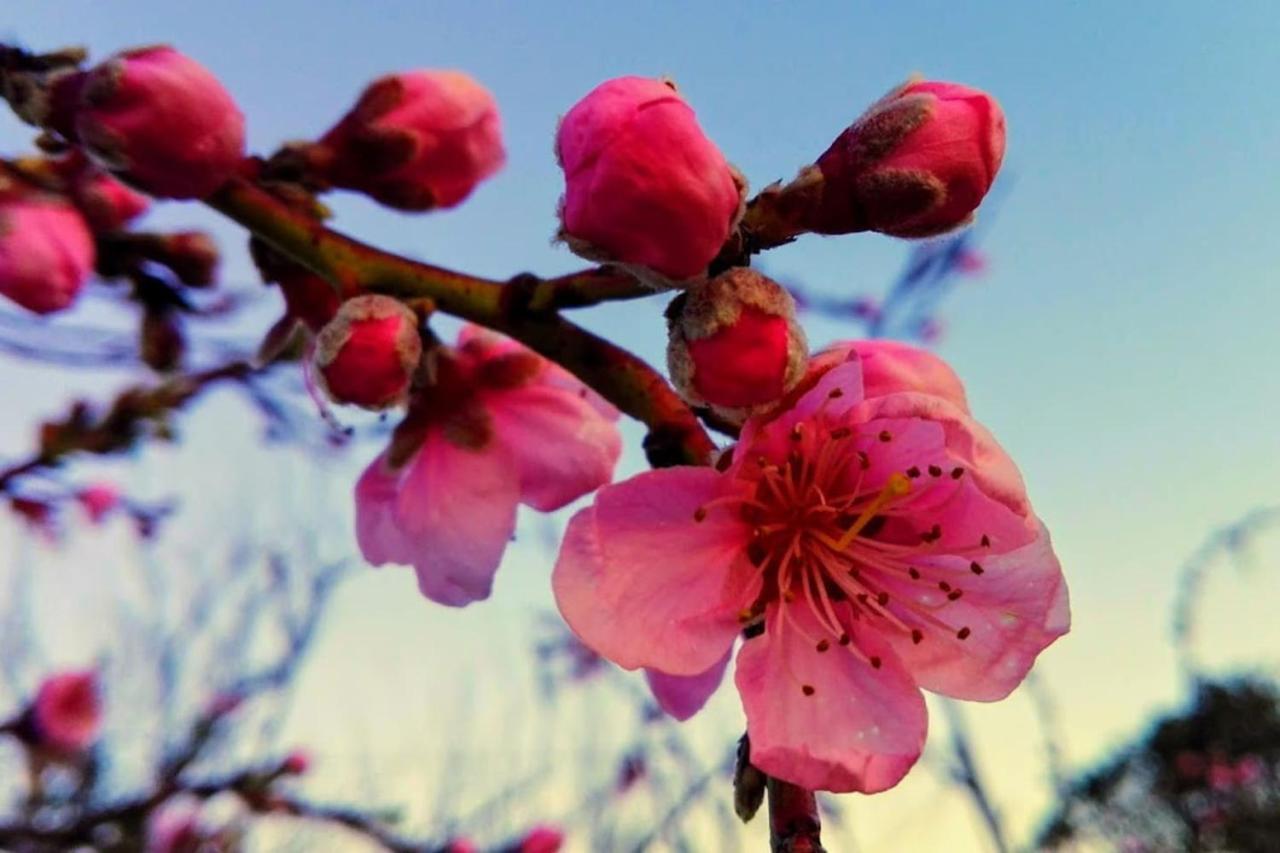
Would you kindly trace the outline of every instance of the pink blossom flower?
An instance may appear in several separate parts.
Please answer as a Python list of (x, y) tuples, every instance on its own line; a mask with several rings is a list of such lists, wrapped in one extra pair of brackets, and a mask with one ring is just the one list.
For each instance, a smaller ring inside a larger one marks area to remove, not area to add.
[(77, 492), (75, 498), (94, 524), (100, 524), (120, 503), (120, 492), (113, 484), (106, 482), (97, 482), (89, 485)]
[(528, 832), (519, 843), (519, 853), (557, 853), (562, 847), (564, 840), (564, 834), (559, 828), (548, 825), (539, 825)]
[(568, 372), (510, 340), (469, 325), (462, 331), (456, 351), (437, 358), (435, 386), (421, 390), (401, 431), (414, 431), (417, 448), (407, 460), (397, 461), (390, 452), (378, 456), (360, 478), (355, 490), (357, 539), (363, 555), (371, 564), (412, 563), (423, 595), (442, 604), (460, 606), (489, 597), (493, 576), (513, 531), (518, 502), (546, 512), (556, 509), (610, 481), (622, 445), (615, 423), (618, 413)]
[(593, 259), (612, 260), (648, 267), (671, 279), (686, 279), (702, 273), (726, 241), (740, 209), (744, 183), (717, 148), (703, 133), (692, 110), (669, 81), (623, 76), (598, 85), (566, 114), (557, 132), (556, 153), (567, 183), (561, 210), (562, 236), (576, 253)]
[(385, 76), (370, 84), (350, 112), (320, 140), (318, 151), (325, 173), (337, 185), (362, 192), (390, 207), (413, 211), (453, 207), (465, 200), (480, 182), (497, 172), (505, 162), (498, 108), (490, 92), (465, 73), (449, 70), (418, 70)]
[(102, 719), (101, 701), (96, 673), (91, 670), (66, 672), (49, 677), (39, 687), (32, 709), (35, 730), (42, 743), (62, 752), (81, 752), (93, 744), (99, 735)]
[(782, 286), (749, 268), (736, 267), (708, 281), (693, 282), (669, 319), (668, 367), (673, 381), (686, 399), (696, 405), (709, 405), (735, 424), (775, 403), (803, 377), (808, 353), (805, 336), (796, 321), (793, 299)]
[(162, 45), (126, 51), (116, 55), (89, 71), (80, 89), (74, 127), (79, 140), (98, 161), (152, 195), (169, 198), (203, 198), (233, 175), (245, 153), (244, 117), (221, 83), (203, 66), (169, 46)]
[(897, 89), (871, 107), (858, 121), (841, 133), (816, 163), (823, 183), (822, 202), (810, 213), (809, 229), (832, 234), (871, 230), (902, 237), (923, 237), (939, 234), (967, 224), (996, 177), (1005, 151), (1005, 118), (996, 100), (984, 92), (954, 83), (916, 80)]
[(146, 853), (198, 853), (201, 849), (205, 836), (201, 821), (201, 803), (192, 795), (179, 795), (169, 799), (151, 813), (147, 822)]
[[(878, 345), (845, 347), (846, 359), (812, 380), (777, 417), (748, 419), (738, 445), (714, 468), (678, 467), (652, 471), (604, 489), (570, 522), (552, 578), (561, 614), (586, 643), (625, 669), (643, 667), (676, 676), (698, 676), (717, 666), (742, 633), (735, 679), (745, 708), (753, 762), (766, 773), (810, 789), (874, 792), (894, 786), (919, 757), (927, 729), (921, 688), (965, 700), (990, 701), (1002, 698), (1021, 682), (1040, 651), (1069, 629), (1067, 591), (1046, 530), (1032, 512), (1018, 469), (985, 429), (968, 415), (961, 391), (932, 355)], [(917, 379), (900, 391), (884, 381), (906, 364)]]
[(48, 314), (68, 308), (75, 300), (94, 269), (95, 251), (93, 237), (80, 214), (72, 206), (53, 196), (28, 195), (0, 199), (0, 294), (35, 313)]
[(314, 362), (321, 383), (334, 402), (358, 405), (369, 409), (384, 409), (403, 403), (422, 354), (418, 320), (413, 311), (394, 298), (380, 295), (365, 295), (356, 297), (342, 304), (333, 320), (322, 329), (316, 339)]

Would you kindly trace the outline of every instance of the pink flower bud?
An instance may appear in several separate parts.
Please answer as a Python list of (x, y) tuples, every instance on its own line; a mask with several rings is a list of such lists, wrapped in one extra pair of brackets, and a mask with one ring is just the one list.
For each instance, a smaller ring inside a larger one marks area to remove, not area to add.
[(694, 112), (669, 81), (624, 76), (599, 85), (574, 106), (564, 118), (557, 133), (556, 152), (567, 183), (561, 207), (561, 236), (575, 253), (592, 259), (615, 261), (647, 267), (673, 280), (687, 279), (703, 272), (725, 243), (740, 212), (746, 183), (699, 127)]
[(323, 171), (335, 185), (365, 193), (385, 205), (402, 210), (420, 211), (438, 207), (452, 207), (463, 201), (481, 181), (498, 171), (505, 161), (498, 110), (491, 93), (464, 72), (446, 70), (419, 70), (384, 76), (365, 89), (355, 106), (320, 142)]
[(94, 524), (100, 524), (120, 503), (120, 492), (113, 484), (106, 482), (96, 482), (87, 486), (76, 493), (75, 498)]
[(673, 305), (670, 318), (668, 353), (669, 371), (676, 386), (693, 405), (708, 405), (735, 423), (781, 399), (804, 375), (807, 356), (805, 337), (795, 320), (793, 302), (784, 287), (753, 270), (739, 266), (708, 281), (695, 283)]
[(405, 399), (413, 374), (422, 354), (417, 318), (411, 310), (390, 296), (367, 295), (354, 298), (344, 303), (332, 321), (322, 329), (317, 337), (314, 361), (323, 387), (335, 402), (356, 405), (371, 409), (384, 409), (398, 404)]
[(838, 234), (870, 230), (901, 237), (933, 236), (966, 225), (991, 186), (1002, 161), (1005, 147), (1005, 119), (997, 102), (987, 93), (957, 84), (915, 80), (887, 95), (840, 135), (816, 163), (822, 184), (819, 202), (805, 214), (805, 226), (818, 233)]
[(451, 840), (446, 844), (445, 849), (446, 853), (479, 853), (479, 847), (469, 839), (464, 837), (459, 837)]
[(37, 736), (42, 744), (64, 752), (81, 752), (93, 744), (100, 732), (102, 712), (96, 672), (87, 670), (62, 673), (49, 677), (39, 687), (32, 710), (32, 716)]
[(89, 72), (81, 89), (75, 127), (80, 141), (94, 157), (147, 192), (162, 198), (204, 198), (233, 175), (244, 154), (244, 117), (229, 94), (206, 68), (167, 45), (131, 50), (115, 55)]
[(560, 829), (549, 825), (539, 825), (527, 833), (521, 841), (519, 847), (520, 853), (558, 853), (564, 842), (564, 834)]
[(0, 294), (36, 313), (47, 314), (65, 309), (72, 304), (93, 270), (95, 259), (95, 248), (93, 238), (81, 215), (70, 205), (55, 197), (30, 195), (0, 200)]
[(288, 775), (298, 776), (306, 774), (310, 767), (311, 762), (309, 754), (300, 750), (296, 750), (288, 755), (282, 763), (281, 768), (282, 773)]

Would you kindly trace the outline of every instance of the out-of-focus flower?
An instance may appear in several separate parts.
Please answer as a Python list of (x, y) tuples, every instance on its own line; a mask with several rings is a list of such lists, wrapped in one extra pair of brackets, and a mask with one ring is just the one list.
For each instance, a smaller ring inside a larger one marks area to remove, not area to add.
[(977, 249), (965, 247), (958, 252), (953, 260), (954, 269), (960, 274), (975, 277), (981, 276), (987, 272), (990, 266), (990, 262), (987, 254)]
[(121, 495), (115, 485), (108, 482), (94, 482), (76, 492), (75, 498), (88, 516), (92, 523), (99, 524), (115, 509), (120, 505)]
[(71, 205), (54, 196), (29, 194), (0, 199), (0, 294), (35, 313), (48, 314), (68, 308), (74, 301), (93, 271), (96, 256), (93, 237), (80, 213)]
[(460, 837), (451, 840), (447, 843), (446, 848), (447, 853), (479, 853), (479, 847), (469, 839), (464, 837)]
[(561, 848), (564, 842), (564, 833), (557, 827), (543, 824), (535, 827), (522, 838), (519, 845), (519, 853), (557, 853)]
[(669, 81), (624, 76), (600, 84), (573, 107), (561, 122), (556, 139), (556, 155), (565, 175), (566, 190), (561, 207), (561, 236), (573, 251), (587, 258), (622, 262), (652, 269), (669, 279), (684, 280), (701, 274), (725, 243), (741, 209), (745, 183), (699, 126), (693, 111)]
[(668, 368), (673, 382), (685, 398), (695, 405), (708, 405), (736, 424), (774, 404), (804, 375), (808, 348), (803, 332), (796, 321), (793, 300), (783, 287), (750, 268), (737, 267), (707, 281), (693, 283), (669, 312)]
[(862, 359), (850, 348), (846, 359), (815, 378), (789, 407), (773, 418), (750, 418), (734, 451), (715, 468), (677, 467), (652, 471), (603, 489), (569, 524), (552, 579), (561, 614), (588, 645), (624, 668), (643, 667), (678, 676), (696, 676), (714, 668), (743, 633), (735, 677), (746, 713), (752, 763), (768, 774), (814, 790), (876, 792), (895, 785), (918, 758), (925, 738), (926, 712), (920, 689), (983, 702), (1002, 698), (1021, 682), (1040, 651), (1069, 629), (1067, 591), (1046, 530), (1032, 512), (1018, 469), (985, 429), (957, 404), (936, 371), (919, 370), (924, 386), (864, 392)]
[(968, 223), (996, 177), (1005, 149), (1005, 120), (997, 101), (985, 92), (954, 83), (919, 80), (901, 86), (872, 106), (859, 120), (842, 132), (815, 164), (817, 173), (802, 174), (794, 186), (820, 179), (819, 201), (803, 212), (805, 227), (818, 233), (837, 234), (869, 230), (902, 237), (924, 237), (944, 233)]
[(94, 158), (153, 196), (182, 199), (205, 197), (233, 175), (245, 153), (244, 117), (227, 91), (206, 68), (171, 47), (162, 45), (131, 50), (117, 54), (88, 72), (80, 89), (75, 115), (75, 134)]
[(368, 86), (350, 112), (328, 132), (310, 154), (325, 177), (335, 185), (365, 193), (385, 205), (404, 210), (420, 211), (437, 207), (452, 208), (467, 198), (479, 183), (498, 171), (505, 161), (498, 108), (491, 94), (470, 76), (454, 70), (417, 70), (384, 76)]
[(146, 830), (146, 853), (200, 853), (205, 834), (201, 822), (201, 804), (194, 796), (180, 795), (171, 798), (153, 811), (148, 818)]
[(556, 509), (610, 481), (621, 447), (616, 411), (565, 370), (506, 338), (469, 326), (463, 329), (455, 352), (437, 352), (435, 385), (420, 390), (397, 437), (412, 436), (407, 454), (396, 447), (377, 457), (360, 478), (355, 490), (357, 538), (364, 557), (372, 564), (401, 563), (414, 565), (423, 595), (442, 604), (460, 606), (489, 597), (494, 574), (514, 529), (518, 502), (546, 512)]
[(311, 765), (311, 759), (309, 754), (302, 750), (295, 750), (286, 756), (281, 765), (281, 772), (286, 775), (298, 776), (305, 775), (308, 771)]
[(394, 298), (380, 295), (366, 295), (353, 298), (342, 304), (335, 317), (320, 332), (316, 340), (314, 362), (321, 384), (335, 402), (356, 405), (371, 409), (384, 409), (403, 403), (423, 352), (417, 318), (413, 311)]
[(32, 720), (39, 743), (60, 752), (77, 753), (88, 749), (98, 739), (102, 721), (101, 699), (97, 675), (91, 670), (60, 673), (46, 678), (39, 688), (32, 706)]

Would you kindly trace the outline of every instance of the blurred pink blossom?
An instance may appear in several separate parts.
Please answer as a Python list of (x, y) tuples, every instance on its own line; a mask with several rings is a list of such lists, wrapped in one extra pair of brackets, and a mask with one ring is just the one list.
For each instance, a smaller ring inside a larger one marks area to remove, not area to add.
[(41, 743), (60, 751), (69, 753), (82, 752), (93, 744), (99, 736), (102, 720), (102, 709), (97, 674), (92, 670), (62, 672), (49, 677), (40, 685), (32, 707), (32, 720)]

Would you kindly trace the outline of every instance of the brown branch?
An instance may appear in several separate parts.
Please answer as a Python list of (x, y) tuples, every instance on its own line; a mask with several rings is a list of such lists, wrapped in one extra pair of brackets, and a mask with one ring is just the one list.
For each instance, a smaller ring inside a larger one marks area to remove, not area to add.
[(172, 377), (152, 386), (133, 386), (120, 393), (103, 414), (97, 416), (84, 402), (76, 403), (64, 420), (45, 423), (41, 429), (39, 450), (28, 459), (0, 469), (0, 492), (8, 491), (14, 481), (30, 473), (59, 464), (67, 456), (80, 452), (107, 454), (121, 452), (133, 447), (147, 424), (160, 426), (170, 412), (181, 408), (210, 387), (224, 381), (245, 381), (256, 368), (246, 361), (234, 361), (206, 370)]
[(509, 335), (571, 371), (624, 412), (650, 427), (644, 447), (652, 465), (706, 464), (715, 446), (693, 413), (654, 369), (632, 354), (584, 330), (547, 309), (550, 305), (584, 304), (594, 285), (601, 285), (601, 299), (623, 294), (640, 295), (632, 285), (620, 282), (613, 273), (591, 271), (551, 280), (519, 275), (509, 284), (473, 276), (403, 258), (349, 238), (300, 213), (244, 178), (235, 178), (206, 200), (211, 207), (233, 219), (278, 250), (330, 281), (344, 292), (376, 292), (404, 299), (430, 298), (438, 309)]
[(820, 835), (821, 824), (816, 797), (814, 792), (770, 776), (767, 786), (771, 841), (771, 850), (775, 853), (823, 853)]

